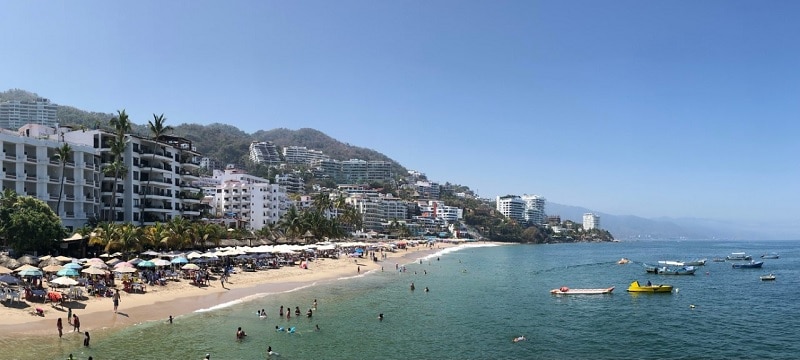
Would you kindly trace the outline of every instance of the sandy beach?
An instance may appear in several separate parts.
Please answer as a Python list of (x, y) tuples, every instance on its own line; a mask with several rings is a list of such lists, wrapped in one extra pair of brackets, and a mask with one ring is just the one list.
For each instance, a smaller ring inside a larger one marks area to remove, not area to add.
[[(395, 264), (406, 264), (417, 258), (456, 245), (438, 242), (434, 247), (418, 246), (386, 253), (388, 258), (375, 262), (368, 259), (342, 257), (335, 259), (321, 258), (311, 262), (306, 270), (296, 266), (250, 272), (236, 271), (223, 288), (218, 280), (212, 280), (210, 286), (200, 287), (192, 285), (190, 280), (169, 281), (165, 286), (148, 286), (146, 293), (127, 293), (122, 290), (118, 313), (114, 312), (111, 297), (90, 297), (81, 301), (66, 302), (64, 306), (55, 306), (49, 303), (29, 302), (27, 307), (9, 306), (4, 301), (0, 307), (0, 316), (3, 320), (0, 326), (0, 336), (25, 335), (52, 335), (56, 333), (56, 320), (63, 317), (65, 333), (73, 330), (66, 320), (68, 308), (80, 317), (81, 331), (87, 331), (128, 326), (147, 321), (166, 321), (170, 316), (177, 317), (256, 294), (282, 292), (330, 280), (362, 274), (382, 269), (394, 271)], [(44, 309), (44, 317), (31, 314), (36, 307)]]

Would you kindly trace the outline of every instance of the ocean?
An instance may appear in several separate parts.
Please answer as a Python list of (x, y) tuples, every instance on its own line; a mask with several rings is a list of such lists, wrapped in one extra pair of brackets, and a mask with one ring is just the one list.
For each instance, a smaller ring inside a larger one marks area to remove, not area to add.
[[(794, 326), (800, 322), (800, 304), (797, 300), (800, 241), (741, 242), (721, 241), (643, 241), (614, 243), (488, 246), (480, 244), (448, 249), (404, 265), (406, 272), (397, 271), (391, 261), (384, 263), (384, 270), (344, 279), (333, 280), (279, 294), (262, 294), (176, 318), (171, 325), (163, 321), (144, 323), (124, 329), (93, 331), (91, 347), (83, 348), (79, 336), (59, 341), (55, 333), (52, 338), (30, 338), (0, 339), (5, 359), (65, 359), (70, 353), (80, 359), (202, 359), (208, 352), (212, 359), (265, 359), (268, 345), (279, 354), (271, 357), (277, 359), (729, 359), (734, 358), (785, 359), (798, 358), (800, 347)], [(708, 257), (708, 262), (693, 276), (677, 276), (646, 274), (642, 264), (665, 260), (687, 260)], [(764, 253), (779, 253), (780, 259), (767, 259), (762, 269), (732, 269), (730, 262), (711, 262), (713, 257), (723, 257), (733, 252), (746, 252), (755, 258)], [(624, 291), (632, 281), (672, 284), (675, 288), (672, 294), (634, 294)], [(611, 295), (553, 296), (548, 291), (563, 286), (575, 288), (617, 287)], [(279, 306), (301, 308), (301, 317), (278, 318)], [(771, 272), (778, 280), (763, 283), (758, 276)], [(234, 338), (239, 326), (249, 335), (241, 342)], [(304, 315), (316, 298), (318, 306), (310, 319)], [(277, 332), (275, 327), (295, 327), (295, 333)], [(624, 256), (634, 262), (623, 266), (615, 263)], [(258, 318), (256, 311), (266, 309), (267, 319)], [(527, 341), (511, 342), (516, 336), (526, 336)]]

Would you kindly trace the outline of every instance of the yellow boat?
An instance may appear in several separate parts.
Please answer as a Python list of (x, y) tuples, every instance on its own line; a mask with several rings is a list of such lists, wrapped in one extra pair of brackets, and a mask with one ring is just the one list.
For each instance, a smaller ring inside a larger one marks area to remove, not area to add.
[(634, 292), (657, 293), (671, 293), (673, 288), (672, 285), (661, 284), (655, 285), (648, 284), (643, 286), (639, 284), (638, 279), (632, 282), (627, 290), (629, 292)]

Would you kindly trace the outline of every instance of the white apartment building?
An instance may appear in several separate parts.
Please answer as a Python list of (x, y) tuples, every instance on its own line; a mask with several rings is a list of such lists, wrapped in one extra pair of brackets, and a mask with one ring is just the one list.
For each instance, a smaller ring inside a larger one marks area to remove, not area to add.
[(362, 193), (349, 195), (346, 199), (346, 203), (354, 207), (363, 216), (363, 230), (374, 230), (378, 231), (383, 230), (384, 224), (396, 220), (402, 220), (406, 219), (408, 209), (406, 204), (402, 199), (376, 194), (374, 195)]
[(600, 229), (600, 218), (599, 216), (592, 213), (584, 213), (583, 216), (583, 226), (584, 230), (599, 229)]
[(270, 166), (280, 164), (280, 158), (277, 147), (271, 142), (254, 142), (249, 145), (249, 159), (253, 162)]
[(440, 186), (437, 182), (417, 181), (415, 185), (415, 189), (419, 195), (423, 199), (431, 199), (436, 200), (440, 198)]
[(525, 194), (520, 197), (525, 203), (525, 207), (523, 217), (528, 224), (539, 225), (545, 224), (546, 219), (546, 214), (545, 212), (546, 198), (536, 195), (529, 195)]
[(446, 205), (441, 201), (436, 201), (430, 200), (428, 201), (418, 201), (417, 204), (423, 214), (427, 214), (432, 217), (447, 223), (457, 222), (463, 218), (463, 209)]
[(285, 161), (289, 164), (303, 164), (310, 165), (318, 163), (323, 160), (329, 159), (330, 158), (321, 151), (298, 146), (289, 146), (282, 149)]
[(360, 183), (372, 181), (385, 181), (391, 179), (391, 163), (383, 161), (367, 161), (355, 159), (344, 161), (340, 161), (327, 159), (320, 161), (317, 170), (320, 176), (331, 178), (338, 182), (351, 183)]
[(0, 102), (0, 128), (12, 130), (16, 130), (27, 124), (35, 124), (55, 128), (58, 122), (57, 115), (57, 111), (58, 105), (51, 103), (47, 98), (38, 98), (34, 101), (4, 101)]
[[(269, 224), (276, 224), (288, 210), (291, 203), (284, 189), (277, 184), (271, 184), (265, 179), (250, 175), (236, 169), (227, 169), (223, 172), (215, 172), (215, 179), (220, 180), (220, 184), (213, 188), (213, 197), (211, 201), (212, 215), (236, 220), (236, 227), (257, 231)], [(208, 193), (209, 189), (204, 190)]]
[(496, 210), (505, 216), (515, 220), (521, 222), (525, 221), (524, 215), (525, 207), (525, 202), (519, 196), (511, 195), (505, 196), (496, 196)]
[[(100, 158), (96, 149), (90, 146), (68, 142), (72, 150), (62, 174), (61, 162), (55, 158), (56, 150), (65, 143), (57, 140), (56, 129), (40, 125), (29, 124), (21, 126), (17, 132), (5, 130), (0, 131), (0, 139), (2, 171), (0, 171), (0, 191), (9, 189), (22, 196), (30, 196), (40, 199), (49, 205), (53, 211), (57, 210), (60, 195), (61, 203), (58, 212), (64, 226), (72, 230), (84, 226), (90, 219), (99, 217), (100, 205)], [(61, 190), (62, 179), (64, 184), (62, 195)]]
[[(101, 176), (100, 190), (101, 220), (119, 222), (126, 222), (142, 225), (152, 225), (158, 222), (166, 222), (177, 216), (190, 220), (200, 219), (202, 193), (200, 187), (194, 183), (199, 180), (200, 156), (190, 141), (184, 138), (172, 136), (163, 136), (157, 140), (126, 134), (128, 144), (122, 157), (127, 172), (115, 180), (113, 175)], [(62, 136), (66, 141), (92, 147), (99, 153), (101, 162), (105, 167), (112, 162), (110, 144), (115, 135), (102, 130), (78, 130), (66, 132)]]
[(296, 194), (305, 192), (305, 183), (302, 177), (298, 174), (294, 173), (279, 175), (281, 174), (275, 175), (275, 182), (279, 185), (286, 189), (286, 192)]

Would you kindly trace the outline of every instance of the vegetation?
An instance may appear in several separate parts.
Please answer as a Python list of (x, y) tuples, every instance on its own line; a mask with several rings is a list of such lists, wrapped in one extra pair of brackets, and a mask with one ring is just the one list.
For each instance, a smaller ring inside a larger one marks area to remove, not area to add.
[(65, 237), (66, 233), (60, 219), (46, 203), (38, 199), (28, 196), (19, 196), (13, 191), (6, 189), (0, 195), (0, 236), (4, 241), (4, 245), (12, 248), (18, 253), (49, 253), (55, 249), (58, 242)]

